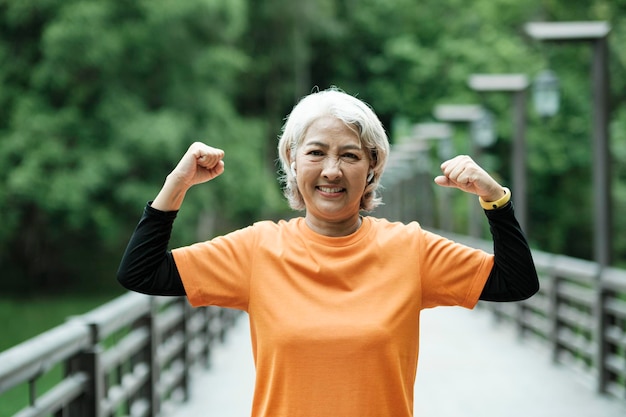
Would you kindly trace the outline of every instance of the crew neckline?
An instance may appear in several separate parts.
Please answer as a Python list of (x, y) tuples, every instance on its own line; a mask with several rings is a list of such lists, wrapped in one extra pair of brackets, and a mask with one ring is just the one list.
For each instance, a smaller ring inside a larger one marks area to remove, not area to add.
[(307, 225), (304, 217), (298, 218), (298, 228), (304, 238), (313, 241), (329, 246), (334, 246), (338, 247), (351, 245), (356, 243), (363, 239), (369, 232), (372, 225), (371, 218), (368, 216), (361, 216), (362, 221), (360, 227), (354, 232), (348, 235), (344, 236), (333, 237), (320, 234), (314, 231)]

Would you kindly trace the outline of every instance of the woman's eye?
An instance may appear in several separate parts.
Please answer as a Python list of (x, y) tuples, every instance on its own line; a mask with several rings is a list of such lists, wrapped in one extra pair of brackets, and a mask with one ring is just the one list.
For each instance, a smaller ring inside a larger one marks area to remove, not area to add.
[(358, 156), (356, 154), (350, 153), (346, 153), (343, 155), (345, 158), (352, 159), (358, 159)]
[(312, 150), (311, 152), (310, 150), (308, 154), (314, 156), (323, 156), (323, 152), (318, 150)]

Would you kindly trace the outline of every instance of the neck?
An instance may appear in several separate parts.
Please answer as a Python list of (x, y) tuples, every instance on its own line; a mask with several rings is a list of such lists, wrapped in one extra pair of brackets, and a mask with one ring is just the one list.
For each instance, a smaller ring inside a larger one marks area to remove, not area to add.
[(305, 216), (305, 222), (310, 229), (319, 234), (330, 237), (338, 237), (347, 236), (356, 232), (360, 227), (362, 223), (362, 219), (360, 215), (355, 218), (348, 221), (336, 222), (320, 222)]

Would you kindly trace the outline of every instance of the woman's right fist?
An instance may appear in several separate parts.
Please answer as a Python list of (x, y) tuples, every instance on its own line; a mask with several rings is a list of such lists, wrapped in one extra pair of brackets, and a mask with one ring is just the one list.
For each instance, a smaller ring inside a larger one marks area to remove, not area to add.
[(209, 181), (220, 175), (224, 172), (224, 164), (223, 160), (224, 154), (223, 150), (211, 147), (201, 142), (194, 142), (188, 149), (170, 175), (188, 187)]

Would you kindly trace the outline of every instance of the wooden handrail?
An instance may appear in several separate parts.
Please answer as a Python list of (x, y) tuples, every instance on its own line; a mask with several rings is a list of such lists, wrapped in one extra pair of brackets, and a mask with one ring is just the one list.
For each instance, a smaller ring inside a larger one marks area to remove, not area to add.
[[(14, 417), (61, 415), (73, 417), (85, 416), (106, 417), (118, 414), (121, 409), (129, 416), (157, 416), (165, 403), (184, 401), (188, 396), (189, 371), (199, 365), (207, 368), (212, 345), (220, 341), (237, 316), (237, 311), (211, 307), (192, 309), (184, 298), (166, 297), (150, 297), (130, 292), (83, 315), (69, 318), (67, 322), (10, 349), (0, 353), (0, 395), (15, 387), (27, 385), (29, 389), (29, 402), (20, 410), (16, 410)], [(38, 380), (60, 366), (61, 370), (52, 386), (40, 395), (37, 391)]]

